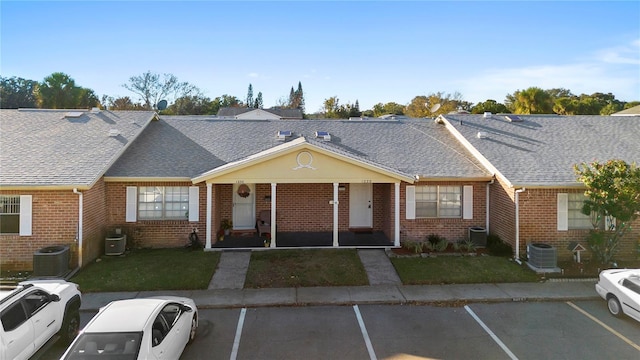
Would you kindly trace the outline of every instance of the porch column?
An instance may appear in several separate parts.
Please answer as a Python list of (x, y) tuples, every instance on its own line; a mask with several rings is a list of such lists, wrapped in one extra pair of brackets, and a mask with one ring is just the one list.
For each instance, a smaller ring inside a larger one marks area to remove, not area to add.
[(333, 205), (333, 247), (339, 247), (338, 234), (338, 225), (339, 227), (338, 216), (339, 202), (338, 197), (339, 187), (339, 183), (333, 183), (333, 201), (331, 202)]
[(396, 182), (395, 184), (395, 192), (394, 223), (394, 246), (400, 246), (400, 183)]
[(212, 183), (207, 183), (206, 186), (207, 190), (206, 199), (206, 241), (205, 249), (211, 249), (212, 243), (211, 230), (211, 226), (212, 218), (211, 220), (212, 212)]
[(270, 224), (271, 228), (270, 231), (271, 240), (270, 245), (271, 248), (276, 248), (276, 193), (277, 183), (271, 183), (271, 215)]

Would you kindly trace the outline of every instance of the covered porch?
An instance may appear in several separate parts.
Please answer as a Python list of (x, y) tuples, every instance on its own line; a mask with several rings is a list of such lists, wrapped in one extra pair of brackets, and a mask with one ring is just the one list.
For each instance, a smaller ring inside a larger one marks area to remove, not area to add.
[[(304, 138), (299, 138), (238, 161), (227, 164), (192, 179), (194, 184), (205, 182), (206, 186), (206, 249), (227, 248), (264, 247), (265, 237), (259, 236), (256, 230), (260, 213), (268, 212), (270, 219), (260, 223), (268, 227), (261, 232), (270, 234), (269, 248), (299, 247), (387, 247), (400, 245), (400, 182), (413, 183), (413, 178), (328, 149), (309, 142)], [(221, 238), (220, 226), (223, 220), (232, 220), (232, 233)]]

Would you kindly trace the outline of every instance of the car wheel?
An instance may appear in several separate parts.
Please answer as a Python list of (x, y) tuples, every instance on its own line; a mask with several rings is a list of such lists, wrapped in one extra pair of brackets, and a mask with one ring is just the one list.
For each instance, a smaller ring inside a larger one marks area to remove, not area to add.
[(188, 344), (189, 343), (192, 343), (194, 340), (196, 336), (197, 330), (197, 315), (193, 315), (195, 316), (192, 318), (190, 331)]
[(607, 300), (607, 304), (609, 312), (613, 315), (617, 317), (620, 317), (622, 313), (620, 304), (618, 300), (615, 296), (611, 295)]
[(80, 316), (78, 310), (72, 310), (67, 312), (64, 319), (62, 327), (60, 331), (60, 334), (63, 341), (68, 344), (72, 342), (78, 333), (80, 326)]

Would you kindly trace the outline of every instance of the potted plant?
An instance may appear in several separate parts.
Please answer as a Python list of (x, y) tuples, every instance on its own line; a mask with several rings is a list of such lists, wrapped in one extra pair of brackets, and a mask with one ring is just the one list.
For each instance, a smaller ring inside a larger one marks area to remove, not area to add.
[(266, 247), (270, 247), (271, 239), (271, 235), (267, 233), (263, 242), (264, 242), (264, 246)]
[(231, 220), (227, 219), (223, 219), (221, 222), (221, 228), (224, 232), (225, 235), (229, 235), (232, 228), (233, 227), (232, 222)]
[(224, 240), (224, 236), (225, 234), (223, 229), (220, 229), (217, 234), (218, 238), (219, 241), (223, 241)]

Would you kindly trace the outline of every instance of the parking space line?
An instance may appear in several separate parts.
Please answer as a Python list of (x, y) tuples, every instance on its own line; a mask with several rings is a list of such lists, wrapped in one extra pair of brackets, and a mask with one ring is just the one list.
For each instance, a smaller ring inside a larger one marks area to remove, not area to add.
[(246, 308), (242, 308), (238, 322), (235, 336), (232, 351), (230, 356), (230, 360), (236, 360), (241, 336), (245, 317), (246, 312)]
[(473, 311), (469, 306), (465, 305), (464, 308), (474, 319), (490, 336), (503, 350), (512, 360), (519, 360), (510, 350), (484, 323)]
[(569, 301), (568, 300), (567, 304), (590, 319), (610, 332), (625, 342), (633, 347), (640, 352), (640, 345), (636, 344), (632, 341), (612, 328), (602, 322), (586, 311)]
[(361, 314), (359, 310), (358, 305), (354, 305), (353, 308), (364, 339), (371, 360), (377, 360), (377, 358), (371, 342), (363, 320)]

